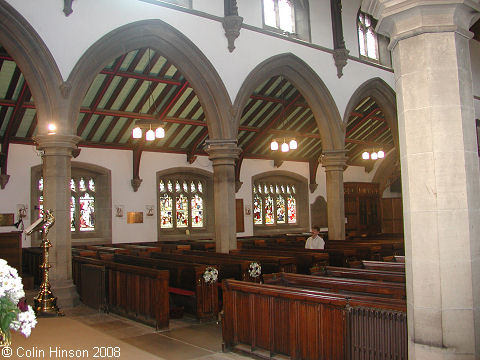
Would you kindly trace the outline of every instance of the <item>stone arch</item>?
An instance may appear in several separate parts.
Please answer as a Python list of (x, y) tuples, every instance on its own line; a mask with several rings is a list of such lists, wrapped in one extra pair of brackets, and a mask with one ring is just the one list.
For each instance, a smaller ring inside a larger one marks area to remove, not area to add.
[(130, 51), (144, 47), (149, 47), (156, 51), (158, 51), (176, 66), (188, 80), (198, 97), (205, 113), (210, 139), (234, 139), (236, 131), (230, 119), (231, 100), (223, 83), (214, 67), (202, 52), (184, 35), (170, 25), (160, 20), (144, 20), (122, 26), (105, 35), (90, 47), (84, 54), (74, 68), (68, 79), (68, 84), (71, 90), (72, 105), (70, 109), (70, 118), (75, 119), (85, 95), (94, 78), (109, 61)]
[[(30, 24), (10, 5), (4, 0), (0, 0), (0, 42), (12, 57), (21, 70), (27, 82), (35, 102), (38, 120), (38, 134), (47, 134), (47, 129), (46, 125), (47, 121), (55, 121), (57, 124), (63, 119), (59, 112), (62, 107), (57, 104), (58, 99), (62, 99), (61, 88), (63, 81), (55, 60), (43, 41)], [(65, 130), (65, 128), (57, 125), (59, 134)]]
[(296, 56), (289, 53), (274, 56), (265, 60), (254, 69), (250, 73), (245, 80), (236, 98), (234, 105), (234, 118), (237, 131), (239, 126), (243, 108), (245, 107), (250, 96), (258, 85), (274, 76), (282, 75), (290, 81), (302, 95), (309, 105), (316, 120), (319, 130), (324, 150), (344, 150), (344, 138), (341, 118), (334, 100), (325, 84), (309, 65)]
[(379, 78), (373, 78), (365, 82), (354, 92), (349, 101), (346, 108), (343, 119), (343, 127), (346, 127), (350, 114), (360, 101), (368, 96), (372, 97), (381, 108), (385, 116), (385, 119), (392, 133), (395, 148), (398, 154), (398, 127), (396, 101), (396, 95), (393, 89), (383, 80)]

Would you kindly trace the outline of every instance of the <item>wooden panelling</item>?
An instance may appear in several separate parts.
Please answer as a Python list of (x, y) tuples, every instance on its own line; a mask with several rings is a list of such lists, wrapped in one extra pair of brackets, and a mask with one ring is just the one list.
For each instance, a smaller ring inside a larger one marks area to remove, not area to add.
[(236, 232), (243, 232), (245, 231), (244, 222), (243, 203), (243, 199), (237, 199), (235, 200), (236, 208)]
[(381, 198), (382, 210), (382, 232), (387, 233), (403, 233), (403, 213), (402, 198)]
[(0, 258), (1, 258), (7, 261), (8, 265), (16, 269), (21, 277), (22, 273), (22, 231), (14, 231), (12, 232), (0, 233)]

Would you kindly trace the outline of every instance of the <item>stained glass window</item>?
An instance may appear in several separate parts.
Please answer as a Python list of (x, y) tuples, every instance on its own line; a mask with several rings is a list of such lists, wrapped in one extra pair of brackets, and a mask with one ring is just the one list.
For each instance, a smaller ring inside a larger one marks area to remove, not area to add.
[(43, 191), (43, 177), (39, 179), (38, 183), (38, 187), (39, 191)]
[(192, 227), (203, 227), (203, 199), (197, 194), (196, 194), (192, 197), (191, 202), (192, 216), (191, 214), (192, 221)]
[(290, 224), (294, 224), (297, 222), (296, 213), (297, 212), (296, 205), (296, 199), (291, 195), (287, 197), (288, 217), (288, 223)]
[(165, 190), (165, 185), (163, 181), (160, 181), (159, 184), (159, 190), (160, 192), (164, 192)]
[(254, 224), (259, 225), (263, 224), (262, 209), (262, 198), (258, 195), (257, 194), (254, 196), (253, 209), (253, 214)]
[(273, 199), (269, 194), (265, 199), (265, 224), (267, 225), (271, 225), (275, 223), (274, 210), (274, 206)]
[[(296, 204), (296, 185), (289, 183), (273, 182), (268, 184), (262, 183), (253, 185), (253, 219), (254, 225), (272, 225), (276, 224), (280, 225), (287, 224), (296, 224), (297, 220), (296, 215), (297, 211)], [(263, 193), (259, 191), (263, 189)]]
[(79, 190), (82, 191), (86, 191), (86, 187), (84, 178), (82, 178), (84, 177), (80, 178), (79, 185)]
[[(167, 188), (159, 196), (159, 201), (160, 229), (170, 229), (205, 228), (205, 199), (203, 193), (203, 183), (199, 180), (193, 180), (188, 178), (166, 177), (159, 180), (159, 189), (161, 189), (161, 184), (167, 184)], [(172, 184), (175, 184), (175, 191)]]
[(172, 197), (166, 194), (165, 194), (160, 197), (160, 227), (163, 228), (173, 228), (173, 212)]
[[(95, 196), (95, 192), (96, 188), (95, 183), (95, 179), (90, 177), (87, 182), (84, 177), (79, 178), (71, 178), (69, 185), (71, 193), (70, 204), (70, 228), (72, 232), (88, 232), (95, 231), (95, 213), (96, 209)], [(42, 212), (43, 210), (43, 194), (39, 196), (38, 206), (39, 210), (39, 217), (43, 216)], [(39, 187), (39, 191), (43, 192), (43, 186)], [(40, 178), (39, 183), (43, 184), (43, 178)]]
[(79, 203), (80, 207), (80, 231), (93, 231), (95, 227), (95, 216), (94, 197), (87, 192), (82, 196), (81, 195)]
[(76, 217), (75, 215), (76, 205), (76, 201), (74, 196), (71, 196), (70, 205), (71, 226), (71, 231), (75, 231), (76, 229), (76, 225), (75, 221)]
[(179, 228), (184, 228), (188, 227), (188, 201), (187, 197), (183, 194), (181, 194), (177, 197), (176, 202), (176, 227)]
[(277, 224), (283, 224), (286, 222), (285, 219), (286, 214), (285, 207), (285, 199), (281, 196), (277, 196), (276, 199), (276, 210), (277, 220)]

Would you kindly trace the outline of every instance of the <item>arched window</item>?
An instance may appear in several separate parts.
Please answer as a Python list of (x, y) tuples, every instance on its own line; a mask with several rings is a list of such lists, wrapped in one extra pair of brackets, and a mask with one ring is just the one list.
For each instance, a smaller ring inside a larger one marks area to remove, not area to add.
[(358, 16), (357, 27), (358, 32), (359, 44), (360, 55), (370, 58), (370, 59), (379, 60), (378, 51), (377, 40), (377, 36), (375, 30), (374, 30), (376, 22), (371, 16), (363, 12), (359, 12)]
[(263, 17), (264, 27), (267, 29), (281, 32), (287, 35), (297, 37), (303, 40), (310, 41), (309, 13), (307, 0), (261, 0), (262, 2)]
[(196, 236), (200, 236), (211, 237), (213, 230), (213, 218), (209, 218), (212, 212), (206, 210), (212, 208), (213, 202), (211, 191), (212, 185), (211, 174), (205, 174), (198, 170), (182, 170), (174, 171), (169, 170), (157, 173), (157, 188), (159, 213), (158, 226), (160, 239), (169, 238), (173, 238), (190, 234)]
[(256, 175), (252, 180), (253, 216), (254, 234), (260, 235), (263, 233), (278, 233), (307, 231), (309, 226), (308, 219), (308, 203), (307, 180), (300, 176), (282, 171)]
[(357, 27), (359, 46), (359, 53), (360, 57), (370, 61), (379, 63), (386, 66), (391, 66), (391, 55), (388, 48), (389, 40), (388, 38), (380, 34), (376, 33), (375, 28), (378, 21), (366, 13), (359, 11), (357, 18)]
[[(110, 170), (94, 165), (76, 162), (72, 162), (70, 185), (70, 228), (72, 235), (72, 242), (77, 243), (82, 243), (111, 242), (111, 189)], [(41, 166), (37, 166), (32, 169), (32, 178), (34, 186), (32, 193), (32, 219), (35, 219), (42, 215), (44, 197), (43, 193), (44, 187), (44, 181), (41, 171)]]

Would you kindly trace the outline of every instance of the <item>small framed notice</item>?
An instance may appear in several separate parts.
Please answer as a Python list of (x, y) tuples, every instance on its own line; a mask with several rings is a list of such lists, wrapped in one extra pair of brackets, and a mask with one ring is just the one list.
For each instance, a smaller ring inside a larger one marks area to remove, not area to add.
[(5, 214), (0, 214), (0, 226), (13, 226), (14, 222), (14, 214), (12, 213), (3, 213)]
[(143, 223), (143, 212), (127, 212), (127, 224), (139, 223)]

